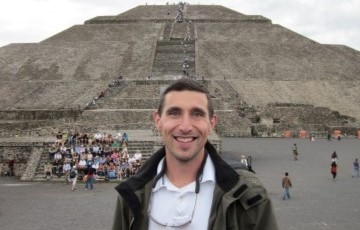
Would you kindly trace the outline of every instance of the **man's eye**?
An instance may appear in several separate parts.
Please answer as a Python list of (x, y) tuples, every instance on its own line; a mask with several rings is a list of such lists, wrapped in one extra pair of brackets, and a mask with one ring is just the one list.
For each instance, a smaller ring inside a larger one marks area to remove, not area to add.
[(201, 111), (195, 111), (191, 114), (195, 117), (203, 117), (204, 115), (205, 114)]
[(176, 116), (179, 115), (179, 112), (177, 111), (170, 111), (169, 110), (168, 115)]

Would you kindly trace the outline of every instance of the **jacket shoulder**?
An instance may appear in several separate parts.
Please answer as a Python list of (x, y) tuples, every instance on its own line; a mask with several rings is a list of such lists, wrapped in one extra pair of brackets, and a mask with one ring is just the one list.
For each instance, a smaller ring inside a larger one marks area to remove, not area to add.
[(257, 205), (269, 200), (269, 197), (267, 192), (265, 188), (256, 175), (249, 171), (240, 169), (235, 171), (240, 175), (240, 181), (242, 181), (247, 187), (247, 188), (240, 198), (240, 203), (241, 201), (242, 205), (246, 210)]

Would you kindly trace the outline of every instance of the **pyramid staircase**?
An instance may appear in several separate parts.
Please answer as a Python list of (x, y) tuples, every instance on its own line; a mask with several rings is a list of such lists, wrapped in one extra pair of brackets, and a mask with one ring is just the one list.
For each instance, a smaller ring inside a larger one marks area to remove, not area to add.
[(194, 28), (193, 23), (187, 21), (180, 23), (175, 21), (173, 22), (166, 22), (164, 28), (163, 35), (157, 42), (152, 72), (152, 77), (155, 79), (174, 79), (179, 78), (182, 76), (194, 76), (195, 72), (195, 49)]

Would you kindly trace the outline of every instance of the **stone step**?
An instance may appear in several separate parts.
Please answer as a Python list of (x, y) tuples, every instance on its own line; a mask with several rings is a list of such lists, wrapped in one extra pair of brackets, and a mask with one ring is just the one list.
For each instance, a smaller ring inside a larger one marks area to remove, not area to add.
[(164, 53), (163, 52), (159, 52), (157, 53), (156, 53), (154, 62), (178, 62), (182, 63), (186, 60), (190, 61), (188, 62), (193, 62), (195, 61), (195, 57), (194, 54), (185, 52), (173, 53), (168, 52)]
[(182, 53), (187, 52), (185, 53), (190, 53), (194, 54), (195, 50), (195, 46), (193, 45), (175, 45), (171, 46), (158, 46), (156, 50), (156, 53)]

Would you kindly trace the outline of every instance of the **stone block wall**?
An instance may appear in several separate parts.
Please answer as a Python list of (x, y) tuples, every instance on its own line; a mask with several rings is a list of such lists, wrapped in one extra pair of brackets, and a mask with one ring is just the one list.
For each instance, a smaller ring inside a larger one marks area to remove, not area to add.
[[(136, 125), (143, 124), (145, 125), (154, 123), (153, 122), (151, 114), (153, 110), (147, 110), (143, 109), (143, 110), (100, 110), (85, 111), (81, 117), (76, 123), (82, 125), (87, 125), (90, 127), (108, 126), (123, 125)], [(148, 129), (148, 127), (144, 129)]]
[(48, 134), (48, 127), (56, 127), (60, 123), (69, 122), (73, 122), (80, 116), (81, 112), (80, 110), (2, 110), (0, 113), (1, 120), (0, 121), (0, 138), (3, 137), (30, 136), (40, 136)]
[(340, 130), (350, 136), (356, 136), (358, 128), (356, 119), (352, 117), (343, 115), (336, 111), (334, 111), (324, 107), (316, 107), (312, 105), (306, 104), (278, 103), (273, 104), (269, 104), (265, 107), (259, 107), (255, 108), (255, 112), (245, 114), (245, 116), (252, 120), (252, 135), (255, 136), (277, 136), (281, 137), (285, 131), (290, 131), (293, 137), (297, 137), (299, 132), (303, 130), (313, 134), (319, 137), (325, 137), (334, 130)]
[(251, 122), (249, 119), (240, 117), (236, 111), (232, 110), (218, 110), (220, 111), (215, 111), (219, 118), (218, 124), (215, 128), (216, 133), (221, 136), (226, 137), (251, 137)]
[(51, 110), (45, 109), (43, 110), (1, 110), (0, 112), (0, 116), (2, 120), (53, 120), (62, 118), (64, 119), (69, 118), (74, 120), (80, 115), (81, 111), (72, 109), (73, 110)]
[(146, 109), (156, 109), (159, 103), (159, 99), (155, 98), (110, 98), (103, 102), (99, 101), (96, 106), (96, 108), (101, 109), (106, 108), (131, 109), (137, 108)]
[[(15, 176), (22, 176), (27, 168), (29, 160), (30, 159), (32, 154), (38, 147), (43, 145), (40, 143), (34, 143), (14, 142), (0, 142), (0, 175), (4, 175), (8, 170), (8, 160), (12, 158), (13, 159), (15, 160), (14, 168), (14, 172)], [(35, 170), (36, 165), (32, 165), (32, 166)]]
[(55, 121), (48, 120), (44, 121), (45, 120), (35, 121), (37, 120), (33, 120), (31, 121), (0, 121), (0, 136), (1, 138), (21, 136), (40, 136), (43, 134), (42, 129), (43, 127), (47, 127), (51, 126), (53, 127), (57, 126)]

